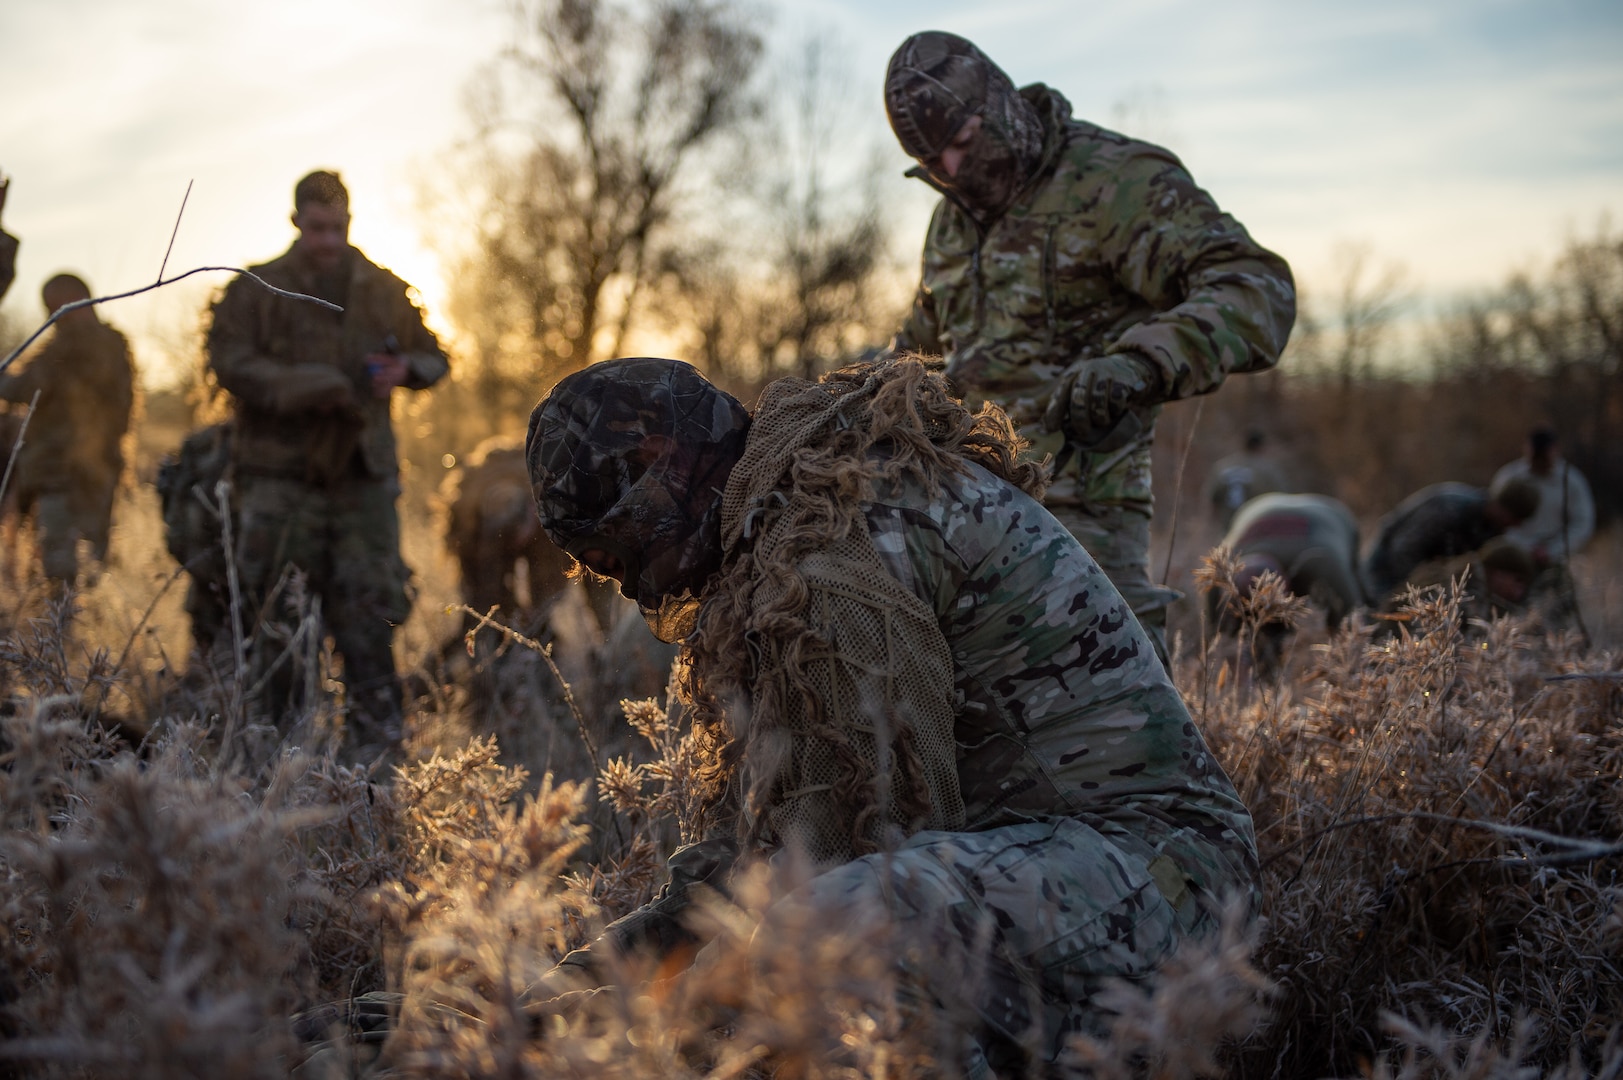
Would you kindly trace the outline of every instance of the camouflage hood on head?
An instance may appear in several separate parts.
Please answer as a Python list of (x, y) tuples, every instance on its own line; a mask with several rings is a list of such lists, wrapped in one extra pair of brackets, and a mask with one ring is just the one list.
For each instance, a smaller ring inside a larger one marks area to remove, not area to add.
[(634, 358), (596, 364), (562, 380), (532, 411), (526, 444), (526, 460), (542, 524), (556, 544), (576, 559), (595, 549), (619, 565), (623, 595), (636, 601), (661, 639), (674, 641), (685, 635), (696, 607), (693, 597), (720, 564), (720, 501), (726, 479), (742, 450), (750, 419), (741, 405), (687, 364), (668, 359)]
[[(885, 81), (886, 110), (893, 130), (906, 153), (920, 161), (934, 184), (961, 197), (977, 214), (992, 215), (1002, 211), (1032, 172), (1042, 155), (1043, 128), (1036, 110), (1017, 90), (1010, 77), (972, 43), (948, 32), (926, 31), (910, 36), (891, 57)], [(981, 134), (955, 176), (947, 176), (935, 162), (962, 125), (978, 114), (983, 121)]]

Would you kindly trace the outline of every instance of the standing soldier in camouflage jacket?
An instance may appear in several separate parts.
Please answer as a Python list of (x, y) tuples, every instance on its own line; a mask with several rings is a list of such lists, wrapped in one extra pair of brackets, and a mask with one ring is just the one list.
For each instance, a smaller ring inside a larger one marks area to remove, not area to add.
[[(28, 405), (39, 394), (16, 464), (14, 480), (19, 513), (34, 512), (43, 569), (55, 585), (72, 585), (78, 575), (78, 541), (86, 541), (95, 560), (106, 560), (113, 503), (124, 465), (122, 445), (132, 410), (134, 373), (125, 337), (100, 319), (92, 306), (63, 315), (53, 327), (51, 338), (20, 372), (0, 375), (0, 399)], [(42, 289), (43, 304), (53, 314), (64, 305), (91, 297), (85, 282), (73, 274), (57, 274)]]
[(538, 997), (602, 978), (594, 953), (680, 942), (681, 887), (694, 879), (722, 885), (734, 852), (748, 859), (799, 853), (820, 873), (782, 903), (807, 907), (839, 926), (885, 927), (896, 946), (904, 1009), (942, 1033), (967, 1075), (1026, 1075), (1034, 1062), (1054, 1061), (1069, 1035), (1092, 1025), (1104, 979), (1146, 977), (1182, 941), (1212, 933), (1225, 896), (1254, 897), (1255, 853), (1251, 821), (1123, 600), (1090, 556), (1038, 501), (1043, 478), (998, 410), (971, 413), (916, 359), (852, 366), (814, 383), (785, 378), (767, 387), (753, 415), (679, 361), (640, 359), (599, 364), (561, 381), (532, 414), (527, 453), (543, 524), (556, 542), (594, 572), (617, 579), (665, 640), (683, 639), (691, 666), (685, 690), (701, 745), (711, 747), (696, 844), (672, 857), (673, 888), (542, 980)]
[(1045, 503), (1098, 561), (1166, 659), (1165, 609), (1178, 593), (1151, 583), (1148, 568), (1152, 434), (1161, 403), (1213, 391), (1229, 373), (1264, 370), (1276, 364), (1295, 317), (1295, 290), (1286, 262), (1261, 247), (1197, 185), (1172, 153), (1073, 118), (1066, 98), (1040, 83), (1020, 90), (977, 47), (954, 35), (930, 30), (907, 39), (891, 59), (884, 92), (889, 120), (904, 150), (921, 164), (909, 172), (943, 193), (924, 244), (922, 277), (913, 309), (892, 347), (945, 357), (948, 377), (972, 405), (988, 399), (1002, 405), (1037, 452), (1053, 454), (1057, 463)]
[[(389, 410), (394, 389), (425, 390), (448, 372), (447, 359), (411, 297), (407, 285), (348, 245), (349, 194), (335, 173), (315, 171), (295, 186), (293, 222), (301, 234), (285, 255), (252, 271), (274, 286), (319, 297), (343, 308), (342, 314), (274, 294), (242, 278), (231, 283), (215, 307), (207, 343), (210, 367), (233, 401), (232, 469), (238, 506), (237, 555), (246, 611), (272, 623), (287, 615), (288, 589), (277, 589), (289, 567), (302, 572), (341, 657), (349, 709), (346, 737), (352, 751), (369, 758), (399, 745), (402, 697), (392, 654), (393, 629), (409, 615), (408, 571), (400, 556), (397, 510), (398, 466)], [(246, 626), (264, 653), (260, 665), (273, 662), (282, 645)], [(294, 688), (290, 678), (272, 688), (272, 711), (284, 711)]]

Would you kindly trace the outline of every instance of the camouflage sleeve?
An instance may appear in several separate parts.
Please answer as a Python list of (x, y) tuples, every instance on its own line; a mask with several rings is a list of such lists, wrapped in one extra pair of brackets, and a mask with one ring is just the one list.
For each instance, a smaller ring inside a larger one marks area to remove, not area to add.
[(448, 373), (449, 365), (447, 356), (434, 334), (427, 327), (414, 290), (402, 283), (402, 304), (394, 322), (402, 328), (398, 334), (403, 358), (407, 361), (408, 373), (404, 386), (413, 390), (421, 390), (432, 386)]
[(262, 351), (260, 328), (263, 322), (261, 300), (241, 278), (232, 282), (214, 307), (206, 344), (209, 364), (221, 386), (247, 407), (263, 412), (296, 413), (347, 405), (354, 396), (350, 378), (332, 365), (317, 363), (285, 363)]
[(1295, 292), (1291, 272), (1284, 260), (1255, 243), (1240, 223), (1222, 211), (1173, 158), (1145, 152), (1123, 164), (1114, 191), (1111, 216), (1128, 224), (1106, 240), (1106, 251), (1123, 286), (1160, 310), (1158, 314), (1123, 332), (1113, 348), (1146, 358), (1160, 374), (1166, 401), (1210, 392), (1230, 373), (1264, 370), (1276, 365), (1295, 318)]

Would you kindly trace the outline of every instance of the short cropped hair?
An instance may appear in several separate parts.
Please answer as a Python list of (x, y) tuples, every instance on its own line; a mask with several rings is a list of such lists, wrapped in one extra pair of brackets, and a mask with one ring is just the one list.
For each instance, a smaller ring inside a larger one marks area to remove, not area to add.
[(1554, 446), (1558, 440), (1557, 434), (1551, 426), (1542, 425), (1531, 430), (1528, 436), (1528, 440), (1530, 448), (1534, 454), (1541, 454), (1548, 453)]
[(307, 205), (315, 203), (347, 210), (349, 206), (349, 194), (338, 173), (326, 170), (318, 170), (310, 173), (297, 182), (294, 191), (295, 212), (301, 212)]
[(72, 273), (63, 272), (55, 275), (45, 282), (41, 291), (42, 300), (49, 306), (51, 295), (70, 291), (73, 300), (90, 298), (91, 294), (88, 286), (83, 279)]

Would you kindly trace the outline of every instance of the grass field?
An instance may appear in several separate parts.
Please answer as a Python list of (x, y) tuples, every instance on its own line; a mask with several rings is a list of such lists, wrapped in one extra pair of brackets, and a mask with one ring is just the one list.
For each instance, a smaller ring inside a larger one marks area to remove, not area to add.
[[(393, 778), (344, 767), (317, 751), (338, 718), (330, 700), (295, 725), (301, 750), (211, 686), (182, 683), (187, 638), (178, 582), (161, 543), (147, 451), (121, 500), (113, 563), (66, 617), (25, 573), (3, 589), (0, 665), (5, 680), (0, 855), (0, 1076), (287, 1076), (306, 1056), (288, 1017), (321, 1004), (376, 991), (402, 994), (401, 1027), (376, 1064), (404, 1076), (950, 1076), (932, 1034), (890, 1005), (890, 973), (858, 928), (792, 923), (756, 933), (777, 883), (753, 878), (705, 914), (718, 943), (692, 971), (620, 972), (630, 992), (585, 996), (537, 1023), (523, 1010), (529, 981), (599, 925), (647, 900), (680, 830), (690, 750), (659, 701), (622, 709), (621, 698), (659, 697), (667, 655), (623, 626), (602, 634), (577, 596), (565, 602), (550, 632), (577, 714), (545, 660), (518, 648), (451, 674), (425, 664), (458, 629), (454, 568), (438, 544), (430, 478), (413, 476), (403, 506), (406, 554), (421, 590), (396, 652), (422, 692), (410, 716), (410, 763)], [(1207, 645), (1192, 618), (1181, 618), (1178, 679), (1194, 715), (1255, 813), (1265, 872), (1261, 928), (1180, 958), (1155, 985), (1120, 988), (1110, 1029), (1077, 1044), (1070, 1072), (1098, 1076), (1617, 1076), (1623, 1068), (1623, 662), (1623, 536), (1602, 534), (1575, 565), (1593, 648), (1513, 622), (1464, 625), (1450, 595), (1418, 599), (1392, 637), (1362, 623), (1332, 640), (1306, 627), (1279, 682), (1256, 682), (1235, 645)], [(331, 1049), (297, 1075), (341, 1075), (360, 1064)], [(1189, 532), (1173, 565), (1183, 588), (1206, 538)], [(377, 1043), (342, 1052), (372, 1062)]]

